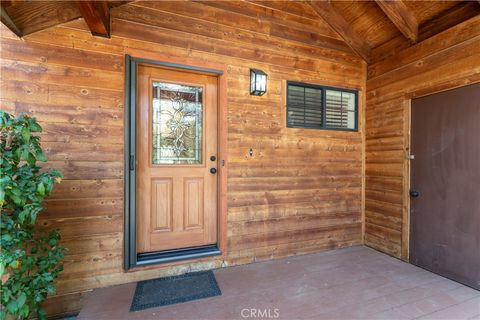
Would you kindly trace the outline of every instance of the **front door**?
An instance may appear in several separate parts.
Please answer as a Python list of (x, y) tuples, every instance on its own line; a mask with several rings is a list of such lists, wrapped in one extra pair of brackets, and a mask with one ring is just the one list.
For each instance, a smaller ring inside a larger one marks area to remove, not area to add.
[(141, 253), (180, 249), (216, 244), (217, 238), (217, 78), (210, 75), (139, 64), (137, 76), (137, 121), (136, 125), (137, 185), (137, 252)]
[(414, 264), (439, 274), (471, 286), (480, 290), (480, 83), (421, 98), (412, 101), (412, 153), (414, 157), (411, 163), (411, 210), (410, 261)]

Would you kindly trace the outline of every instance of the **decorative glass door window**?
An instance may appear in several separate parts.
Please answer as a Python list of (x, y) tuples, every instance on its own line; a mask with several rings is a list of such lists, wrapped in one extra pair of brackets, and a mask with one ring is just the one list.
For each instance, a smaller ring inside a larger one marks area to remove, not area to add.
[(153, 123), (152, 134), (152, 164), (202, 164), (202, 131), (203, 105), (202, 100), (203, 92), (203, 88), (199, 87), (176, 84), (157, 82), (153, 82), (153, 101), (152, 119)]

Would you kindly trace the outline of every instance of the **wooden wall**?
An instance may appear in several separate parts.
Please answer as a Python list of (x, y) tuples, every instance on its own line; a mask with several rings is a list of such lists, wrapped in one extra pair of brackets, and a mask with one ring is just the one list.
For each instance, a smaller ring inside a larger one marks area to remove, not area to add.
[(404, 160), (409, 150), (410, 138), (409, 134), (410, 104), (411, 99), (460, 86), (466, 85), (480, 81), (480, 17), (477, 16), (403, 51), (392, 58), (368, 66), (366, 123), (365, 244), (402, 259), (408, 260), (409, 218), (409, 160)]
[[(363, 142), (363, 112), (366, 66), (329, 27), (302, 3), (291, 3), (282, 8), (275, 8), (275, 3), (264, 4), (215, 2), (199, 3), (169, 2), (138, 2), (112, 10), (112, 39), (93, 38), (81, 20), (33, 34), (20, 41), (2, 27), (1, 54), (1, 108), (14, 113), (27, 112), (37, 117), (44, 128), (43, 143), (49, 161), (47, 166), (60, 169), (65, 178), (48, 201), (39, 223), (48, 228), (59, 228), (69, 250), (65, 262), (65, 270), (58, 282), (58, 295), (46, 303), (51, 315), (77, 311), (86, 293), (94, 288), (188, 271), (263, 260), (353, 245), (362, 244)], [(127, 47), (183, 58), (190, 58), (226, 64), (228, 68), (228, 253), (225, 261), (215, 259), (165, 268), (152, 268), (126, 273), (122, 270), (123, 242), (123, 178), (124, 54)], [(360, 131), (356, 132), (286, 129), (284, 100), (286, 79), (360, 89)], [(252, 66), (268, 72), (268, 93), (261, 97), (249, 96), (249, 70)], [(247, 156), (249, 148), (254, 149), (254, 157)]]

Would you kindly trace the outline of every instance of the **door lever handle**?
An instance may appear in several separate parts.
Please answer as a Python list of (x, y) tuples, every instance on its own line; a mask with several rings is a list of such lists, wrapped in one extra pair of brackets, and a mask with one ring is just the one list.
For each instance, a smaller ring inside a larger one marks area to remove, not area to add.
[(211, 174), (216, 174), (217, 173), (217, 169), (215, 168), (211, 168), (210, 171)]
[(414, 198), (419, 197), (420, 193), (418, 191), (414, 190), (410, 190), (410, 196)]
[(134, 171), (135, 169), (135, 159), (134, 155), (130, 155), (129, 160), (129, 167), (130, 171)]

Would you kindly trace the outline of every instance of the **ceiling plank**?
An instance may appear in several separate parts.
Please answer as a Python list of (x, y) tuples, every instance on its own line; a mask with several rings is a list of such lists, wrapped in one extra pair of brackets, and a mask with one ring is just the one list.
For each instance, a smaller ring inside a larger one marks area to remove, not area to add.
[(33, 33), (79, 18), (80, 14), (74, 3), (67, 1), (20, 1), (7, 8), (8, 15), (16, 25), (22, 32), (24, 37)]
[(410, 12), (408, 8), (402, 0), (391, 1), (387, 0), (376, 0), (376, 2), (389, 19), (406, 38), (412, 43), (416, 43), (418, 40), (418, 24), (417, 20), (414, 15)]
[(309, 3), (317, 14), (327, 22), (344, 40), (348, 45), (368, 63), (370, 59), (370, 51), (371, 49), (358, 33), (355, 32), (344, 18), (343, 16), (338, 13), (329, 1), (309, 1)]
[(110, 12), (109, 7), (107, 1), (91, 1), (77, 0), (76, 3), (77, 7), (82, 15), (92, 34), (92, 35), (110, 38)]
[(16, 35), (19, 37), (23, 37), (23, 33), (15, 23), (10, 17), (7, 12), (4, 6), (4, 5), (3, 1), (0, 6), (0, 21), (9, 29)]
[(419, 26), (419, 41), (422, 41), (456, 25), (461, 23), (480, 14), (480, 6), (478, 3), (471, 1), (465, 1), (467, 2), (462, 2), (450, 9), (440, 13), (435, 17), (428, 21), (426, 21)]

